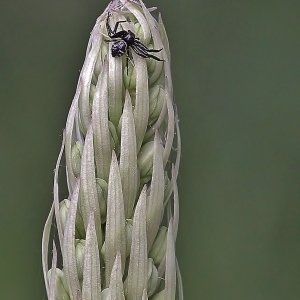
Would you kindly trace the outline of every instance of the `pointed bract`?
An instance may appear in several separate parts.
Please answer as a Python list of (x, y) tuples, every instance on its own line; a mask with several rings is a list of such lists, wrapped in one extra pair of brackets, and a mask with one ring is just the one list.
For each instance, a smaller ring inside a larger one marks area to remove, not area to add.
[(93, 128), (91, 124), (86, 135), (82, 158), (81, 172), (80, 177), (80, 199), (79, 204), (81, 215), (83, 219), (85, 229), (87, 228), (90, 214), (93, 210), (95, 217), (95, 225), (97, 233), (97, 237), (99, 245), (102, 245), (102, 241), (101, 220), (96, 183), (94, 157), (93, 132)]
[(120, 170), (124, 200), (125, 214), (126, 218), (131, 218), (133, 209), (135, 202), (138, 189), (139, 181), (139, 176), (137, 163), (136, 138), (135, 126), (130, 96), (128, 91), (126, 91), (125, 102), (122, 117), (121, 143), (120, 156)]
[(82, 292), (82, 298), (86, 300), (101, 300), (101, 276), (100, 269), (101, 271), (99, 252), (97, 237), (96, 229), (95, 228), (94, 213), (91, 211), (88, 226), (86, 236), (85, 250), (84, 257), (83, 275)]
[(164, 188), (164, 179), (163, 156), (163, 151), (158, 133), (156, 131), (154, 140), (153, 169), (152, 178), (150, 191), (150, 195), (147, 202), (147, 234), (148, 252), (150, 249), (158, 231), (158, 229), (162, 219), (164, 210), (163, 211)]
[(106, 286), (109, 287), (109, 281), (111, 272), (117, 253), (120, 252), (121, 256), (121, 260), (122, 268), (124, 271), (126, 249), (125, 222), (124, 201), (123, 197), (120, 173), (117, 158), (114, 152), (113, 152), (111, 161), (111, 165), (108, 184), (107, 209), (106, 231), (105, 236), (105, 272)]
[(147, 249), (146, 216), (146, 186), (144, 186), (139, 199), (137, 203), (133, 219), (132, 240), (129, 262), (127, 282), (126, 295), (127, 298), (133, 300), (137, 300), (141, 299), (143, 292), (147, 282), (147, 274), (148, 270), (147, 265)]
[(176, 266), (175, 247), (173, 233), (173, 220), (171, 219), (169, 224), (167, 238), (167, 243), (166, 260), (166, 264), (165, 285), (165, 300), (175, 300), (176, 288)]
[(120, 252), (117, 252), (116, 258), (113, 266), (110, 278), (110, 286), (109, 284), (110, 295), (111, 299), (120, 300), (125, 300), (123, 284), (122, 279), (122, 273), (121, 256)]
[(108, 89), (107, 85), (108, 71), (108, 62), (105, 58), (102, 68), (100, 75), (99, 75), (93, 99), (92, 116), (92, 122), (94, 137), (94, 143), (95, 159), (97, 175), (98, 178), (101, 178), (107, 181), (108, 179), (111, 157), (111, 153), (112, 149), (111, 144), (111, 139), (109, 129), (108, 106)]
[(81, 290), (78, 275), (76, 262), (75, 247), (75, 222), (77, 210), (77, 206), (79, 197), (79, 190), (80, 182), (78, 181), (73, 194), (71, 198), (71, 203), (65, 229), (62, 253), (63, 255), (63, 267), (64, 265), (63, 271), (64, 271), (68, 288), (71, 299), (76, 299), (77, 294), (81, 294)]

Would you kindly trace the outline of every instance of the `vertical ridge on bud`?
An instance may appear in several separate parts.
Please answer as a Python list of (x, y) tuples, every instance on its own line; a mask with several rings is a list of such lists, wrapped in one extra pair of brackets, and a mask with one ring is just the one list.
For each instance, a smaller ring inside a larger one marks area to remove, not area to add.
[(71, 195), (76, 183), (76, 176), (73, 171), (72, 164), (72, 147), (75, 138), (73, 138), (74, 125), (76, 125), (75, 118), (78, 111), (78, 101), (81, 89), (81, 76), (79, 79), (76, 92), (68, 114), (65, 131), (65, 141), (64, 145), (66, 164), (66, 172), (68, 189)]
[(147, 246), (146, 219), (146, 186), (144, 186), (139, 199), (137, 203), (135, 211), (133, 220), (132, 239), (132, 243), (128, 268), (127, 287), (126, 295), (128, 299), (135, 300), (139, 300), (141, 297), (146, 284), (147, 274)]
[(162, 148), (159, 136), (156, 130), (154, 141), (153, 150), (153, 170), (152, 175), (151, 188), (149, 198), (147, 202), (147, 235), (148, 251), (150, 251), (151, 247), (156, 235), (163, 216), (163, 210), (164, 188), (164, 176), (163, 159)]
[(94, 66), (95, 66), (99, 51), (102, 40), (102, 35), (95, 35), (92, 43), (91, 48), (85, 60), (81, 73), (81, 88), (79, 96), (78, 105), (79, 110), (77, 116), (79, 123), (80, 128), (83, 134), (86, 133), (90, 123), (90, 105), (89, 101), (85, 101), (90, 98), (90, 91), (93, 73)]
[(108, 75), (108, 62), (105, 58), (102, 68), (100, 75), (99, 75), (93, 99), (92, 115), (92, 119), (94, 138), (95, 164), (96, 162), (97, 177), (102, 178), (107, 181), (109, 172), (111, 157), (111, 152), (112, 150), (111, 145), (109, 128), (108, 109), (108, 85), (107, 81)]
[(91, 212), (94, 212), (95, 216), (95, 226), (97, 234), (98, 242), (101, 247), (102, 243), (101, 219), (97, 191), (95, 173), (94, 158), (93, 131), (92, 124), (90, 124), (86, 135), (83, 152), (82, 159), (80, 179), (80, 196), (79, 207), (80, 211), (83, 221), (85, 229), (87, 228), (90, 215)]
[(135, 99), (134, 118), (136, 133), (137, 144), (137, 148), (138, 152), (141, 147), (148, 123), (149, 113), (149, 98), (148, 81), (143, 79), (148, 77), (146, 63), (145, 59), (141, 58), (134, 54), (133, 58), (134, 60), (136, 76), (136, 92)]
[(125, 262), (126, 245), (125, 234), (125, 222), (124, 201), (123, 197), (120, 173), (117, 158), (114, 152), (113, 153), (111, 162), (111, 166), (108, 184), (107, 209), (106, 229), (105, 234), (105, 272), (106, 286), (109, 286), (110, 275), (115, 259), (117, 252), (120, 252), (121, 256), (121, 260), (122, 270), (124, 270)]
[(75, 249), (75, 224), (77, 209), (77, 205), (79, 198), (79, 190), (80, 182), (78, 181), (73, 194), (71, 198), (71, 202), (65, 228), (62, 253), (63, 255), (64, 267), (64, 271), (69, 292), (71, 299), (76, 299), (77, 295), (81, 295), (81, 290), (78, 275), (76, 262)]
[[(122, 99), (123, 89), (122, 66), (122, 61), (120, 60), (115, 59), (109, 55), (109, 63), (108, 82), (109, 104), (109, 116), (112, 123), (117, 127), (121, 116), (122, 110)], [(109, 50), (111, 50), (110, 47)]]
[(121, 300), (125, 300), (124, 290), (123, 286), (122, 277), (121, 255), (118, 251), (114, 263), (111, 274), (109, 289), (110, 293), (110, 298), (112, 299)]
[(86, 238), (85, 248), (84, 253), (83, 281), (82, 286), (82, 298), (86, 300), (101, 300), (101, 283), (100, 262), (100, 258), (99, 254), (98, 241), (96, 233), (94, 215), (91, 211), (87, 229)]
[(120, 160), (120, 171), (122, 184), (124, 203), (125, 215), (128, 219), (132, 217), (132, 213), (135, 202), (138, 189), (139, 182), (139, 178), (137, 160), (135, 123), (134, 122), (134, 116), (132, 110), (132, 106), (130, 94), (127, 90), (126, 93), (124, 107), (122, 116), (121, 137)]
[[(177, 182), (181, 152), (181, 142), (176, 108), (173, 102), (173, 91), (170, 64), (170, 47), (160, 13), (157, 21), (141, 0), (112, 0), (97, 20), (90, 37), (83, 66), (81, 70), (75, 95), (68, 114), (62, 145), (54, 171), (54, 200), (44, 228), (42, 243), (42, 260), (44, 277), (48, 299), (55, 300), (183, 300), (182, 280), (175, 252), (179, 218), (179, 200)], [(48, 250), (53, 219), (56, 223), (62, 260), (62, 266), (54, 244), (53, 249), (52, 266), (48, 266)], [(65, 155), (66, 183), (59, 175), (63, 151)]]

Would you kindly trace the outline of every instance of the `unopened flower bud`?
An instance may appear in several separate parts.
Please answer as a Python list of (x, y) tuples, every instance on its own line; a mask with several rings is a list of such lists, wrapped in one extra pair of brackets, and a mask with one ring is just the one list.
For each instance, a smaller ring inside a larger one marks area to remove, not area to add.
[(162, 226), (159, 230), (153, 243), (153, 244), (149, 253), (149, 258), (150, 256), (153, 260), (155, 264), (160, 264), (163, 259), (164, 259), (167, 245), (167, 240), (166, 242), (167, 234), (167, 228), (164, 226)]
[[(63, 271), (59, 270), (61, 269), (56, 268), (55, 271), (55, 284), (54, 282), (55, 288), (54, 292), (55, 300), (68, 300), (70, 299), (67, 291), (67, 286), (65, 280)], [(52, 269), (50, 269), (47, 273), (47, 277), (49, 282), (50, 282), (51, 275), (52, 273)]]
[(66, 221), (68, 213), (68, 210), (70, 206), (70, 201), (67, 199), (65, 199), (59, 203), (59, 210), (62, 227), (63, 232), (64, 230)]
[(154, 264), (153, 260), (150, 257), (148, 260), (148, 288), (147, 293), (149, 297), (154, 293), (157, 288), (159, 280), (158, 279), (158, 273), (157, 269)]
[(106, 219), (106, 210), (107, 192), (108, 187), (106, 181), (100, 178), (97, 178), (96, 181), (97, 186), (97, 190), (99, 205), (101, 216), (101, 220), (102, 224), (105, 223)]
[(151, 125), (157, 120), (161, 113), (164, 105), (165, 103), (164, 90), (161, 86), (157, 85), (150, 90), (149, 98), (150, 102), (149, 113), (149, 125)]
[(81, 173), (80, 172), (81, 160), (81, 159), (83, 148), (82, 144), (78, 141), (73, 145), (72, 150), (72, 168), (75, 176), (76, 176)]
[(140, 175), (142, 179), (143, 177), (143, 182), (147, 182), (151, 177), (152, 172), (153, 160), (153, 149), (154, 143), (155, 142), (151, 141), (142, 146), (142, 147), (138, 156), (138, 166), (140, 171)]
[[(67, 119), (63, 142), (54, 173), (54, 201), (45, 225), (42, 244), (43, 256), (43, 267), (48, 299), (83, 300), (99, 299), (104, 300), (155, 300), (175, 300), (176, 292), (179, 300), (183, 300), (181, 277), (175, 254), (175, 242), (178, 228), (179, 204), (177, 180), (181, 151), (181, 145), (177, 113), (174, 103), (170, 64), (170, 51), (167, 35), (160, 15), (155, 19), (141, 0), (112, 0), (97, 20), (89, 41), (83, 66), (81, 70), (75, 95)], [(48, 246), (54, 217), (56, 223), (62, 260), (61, 270), (57, 269), (57, 252), (53, 250), (52, 270), (57, 270), (57, 274), (51, 271), (51, 279), (47, 279), (48, 265)], [(65, 154), (66, 184), (59, 175), (63, 152)], [(61, 201), (59, 196), (68, 190), (67, 198)]]
[(85, 240), (75, 240), (75, 244), (76, 260), (77, 270), (79, 281), (82, 282), (83, 276), (83, 272), (84, 256), (85, 244)]

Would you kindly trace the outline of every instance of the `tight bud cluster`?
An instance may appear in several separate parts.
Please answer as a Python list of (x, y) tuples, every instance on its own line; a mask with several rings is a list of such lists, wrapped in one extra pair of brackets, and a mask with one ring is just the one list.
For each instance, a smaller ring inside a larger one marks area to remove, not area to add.
[[(181, 149), (177, 113), (174, 107), (170, 65), (170, 52), (166, 32), (160, 14), (157, 22), (141, 0), (113, 0), (98, 19), (91, 34), (83, 67), (81, 71), (76, 92), (67, 119), (63, 142), (56, 166), (54, 180), (54, 201), (44, 229), (42, 245), (44, 275), (48, 299), (95, 300), (103, 299), (154, 300), (164, 299), (168, 300), (183, 299), (181, 278), (175, 254), (175, 243), (178, 229), (179, 207), (177, 180)], [(58, 262), (58, 252), (53, 241), (52, 265), (48, 267), (48, 253), (51, 228), (55, 218), (62, 261), (61, 268)], [(68, 196), (62, 200), (58, 199), (62, 184), (58, 178), (63, 153), (65, 157)]]

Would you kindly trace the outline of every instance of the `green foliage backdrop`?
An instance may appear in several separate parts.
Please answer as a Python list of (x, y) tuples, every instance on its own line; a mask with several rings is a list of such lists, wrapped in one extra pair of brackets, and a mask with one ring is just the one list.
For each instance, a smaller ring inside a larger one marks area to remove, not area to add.
[[(181, 214), (177, 251), (183, 277), (186, 299), (227, 300), (295, 300), (300, 298), (299, 278), (300, 274), (300, 185), (300, 76), (299, 1), (234, 1), (201, 0), (197, 1), (148, 0), (147, 6), (159, 6), (168, 32), (172, 51), (172, 65), (176, 102), (179, 110), (183, 147), (183, 153), (179, 183)], [(0, 299), (46, 299), (42, 275), (40, 243), (43, 226), (52, 200), (52, 173), (61, 142), (61, 134), (75, 89), (90, 32), (98, 16), (108, 2), (101, 0), (24, 1), (16, 0), (1, 2), (0, 21), (1, 44), (0, 49), (0, 134), (1, 140), (0, 171), (0, 232), (2, 237), (0, 247)]]

